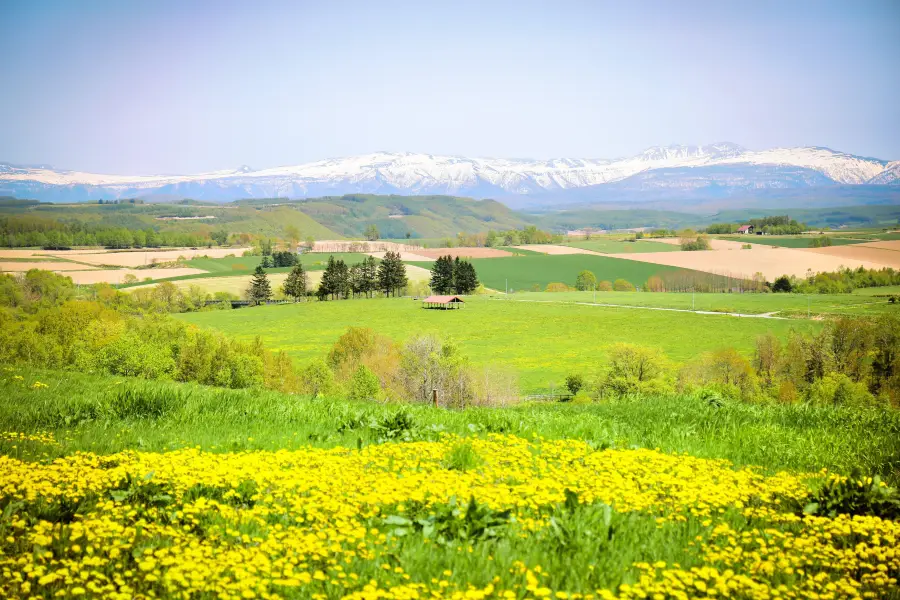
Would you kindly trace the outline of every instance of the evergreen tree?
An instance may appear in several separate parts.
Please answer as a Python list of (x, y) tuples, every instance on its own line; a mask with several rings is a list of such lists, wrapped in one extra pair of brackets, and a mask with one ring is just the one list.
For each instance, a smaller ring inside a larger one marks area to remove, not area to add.
[(452, 259), (449, 255), (444, 257), (439, 257), (434, 263), (432, 268), (430, 285), (433, 293), (438, 294), (448, 294), (453, 293), (454, 283), (454, 275), (453, 277), (454, 264)]
[(343, 298), (348, 298), (352, 292), (349, 269), (344, 261), (339, 259), (335, 261), (334, 280), (334, 293), (338, 299)]
[(261, 265), (257, 266), (247, 292), (248, 300), (253, 304), (258, 304), (269, 301), (272, 296), (271, 287), (267, 276)]
[(469, 294), (475, 291), (479, 284), (476, 272), (473, 265), (467, 261), (458, 261), (454, 266), (454, 281), (455, 293), (464, 295)]
[(362, 269), (363, 289), (364, 293), (370, 298), (378, 288), (378, 262), (373, 256), (367, 256), (361, 264)]
[(288, 275), (283, 286), (285, 294), (291, 297), (296, 301), (300, 298), (306, 296), (307, 286), (307, 276), (301, 264), (297, 263)]
[(387, 251), (378, 268), (378, 285), (381, 290), (386, 296), (395, 295), (408, 284), (405, 267), (398, 252)]
[(317, 296), (322, 300), (335, 293), (336, 287), (335, 279), (336, 262), (333, 255), (330, 255), (317, 292)]

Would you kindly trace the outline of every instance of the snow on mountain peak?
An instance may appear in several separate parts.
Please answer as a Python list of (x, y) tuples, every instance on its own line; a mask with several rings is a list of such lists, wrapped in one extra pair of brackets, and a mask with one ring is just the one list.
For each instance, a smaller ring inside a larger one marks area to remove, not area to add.
[[(181, 176), (139, 176), (105, 175), (0, 164), (0, 193), (35, 198), (70, 198), (75, 189), (85, 198), (108, 198), (131, 197), (157, 192), (182, 194), (187, 197), (221, 199), (237, 197), (297, 197), (350, 192), (406, 193), (449, 193), (487, 197), (508, 194), (530, 194), (595, 186), (621, 181), (641, 173), (664, 169), (691, 169), (689, 177), (706, 177), (704, 169), (712, 167), (746, 173), (800, 168), (819, 175), (802, 181), (830, 181), (847, 184), (891, 183), (900, 178), (898, 164), (848, 154), (821, 147), (778, 148), (752, 152), (730, 141), (698, 146), (676, 145), (651, 147), (632, 157), (619, 159), (557, 158), (546, 160), (485, 158), (382, 151), (361, 155), (326, 159), (298, 165), (255, 170), (245, 165), (236, 169)], [(780, 185), (800, 185), (782, 181)]]

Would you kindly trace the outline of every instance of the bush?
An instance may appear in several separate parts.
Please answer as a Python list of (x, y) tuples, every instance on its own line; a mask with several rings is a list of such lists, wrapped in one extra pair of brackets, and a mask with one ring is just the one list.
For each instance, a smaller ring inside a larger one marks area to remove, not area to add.
[(613, 291), (613, 284), (609, 281), (605, 280), (599, 282), (597, 288), (598, 291), (608, 292), (609, 291)]
[(547, 285), (545, 291), (548, 292), (566, 292), (570, 290), (570, 289), (566, 284), (558, 282), (552, 282)]
[(628, 292), (632, 292), (636, 291), (635, 286), (630, 282), (624, 279), (616, 279), (612, 286), (615, 291)]

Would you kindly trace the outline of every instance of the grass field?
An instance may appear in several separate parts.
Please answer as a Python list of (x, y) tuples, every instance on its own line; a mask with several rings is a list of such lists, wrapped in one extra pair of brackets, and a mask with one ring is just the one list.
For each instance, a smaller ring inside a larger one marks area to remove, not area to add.
[[(621, 278), (629, 281), (636, 286), (642, 286), (650, 276), (666, 272), (680, 270), (678, 268), (609, 257), (598, 256), (586, 254), (573, 254), (569, 255), (533, 255), (504, 258), (476, 259), (470, 261), (475, 268), (479, 279), (486, 287), (504, 291), (508, 282), (510, 290), (529, 290), (536, 285), (543, 289), (551, 282), (559, 282), (574, 286), (578, 273), (585, 269), (593, 272), (599, 281), (607, 280), (612, 281)], [(431, 263), (411, 263), (427, 268), (431, 267)]]
[[(805, 596), (836, 597), (830, 590), (853, 590), (847, 597), (892, 598), (898, 595), (896, 541), (900, 524), (865, 496), (868, 483), (844, 485), (821, 472), (879, 474), (896, 483), (900, 438), (900, 412), (887, 410), (781, 405), (712, 404), (692, 397), (651, 397), (586, 406), (528, 405), (514, 408), (449, 411), (421, 406), (401, 407), (109, 377), (7, 368), (0, 376), (0, 447), (3, 548), (0, 588), (4, 597), (104, 596), (154, 597), (415, 599), (613, 598), (774, 597), (779, 590), (801, 590)], [(831, 515), (801, 515), (829, 497), (818, 490), (828, 481), (843, 495)]]
[(859, 288), (854, 290), (852, 294), (863, 296), (882, 296), (900, 294), (900, 286), (883, 286), (885, 287)]
[[(208, 271), (212, 273), (252, 272), (261, 262), (262, 256), (239, 256), (208, 259), (204, 258), (195, 258), (186, 262), (188, 266)], [(335, 253), (331, 254), (319, 253), (307, 253), (299, 255), (300, 262), (306, 270), (324, 270), (327, 265), (328, 257), (333, 255), (336, 260), (343, 260), (349, 265), (361, 262), (368, 255), (361, 253)]]
[(770, 331), (784, 339), (792, 328), (801, 331), (816, 331), (822, 326), (817, 322), (735, 318), (727, 316), (609, 308), (571, 304), (546, 304), (471, 297), (467, 298), (465, 310), (454, 311), (423, 310), (418, 302), (408, 299), (382, 299), (312, 303), (177, 315), (184, 321), (220, 330), (239, 339), (251, 339), (259, 335), (269, 347), (284, 350), (301, 361), (323, 358), (337, 339), (349, 326), (365, 326), (400, 342), (415, 334), (433, 333), (453, 338), (476, 364), (499, 364), (518, 372), (522, 389), (527, 393), (560, 388), (566, 375), (575, 372), (591, 373), (602, 367), (608, 346), (616, 342), (628, 342), (659, 347), (675, 361), (687, 361), (705, 351), (731, 346), (750, 356), (756, 337)]
[(536, 292), (520, 292), (510, 297), (510, 301), (569, 302), (611, 304), (626, 306), (669, 308), (675, 309), (753, 314), (775, 313), (779, 316), (805, 317), (808, 311), (811, 316), (828, 315), (860, 315), (899, 311), (900, 307), (889, 303), (887, 299), (870, 297), (877, 294), (886, 295), (900, 291), (900, 285), (893, 288), (869, 288), (865, 290), (858, 290), (853, 294), (826, 295), (814, 294), (809, 296), (796, 294), (718, 293), (684, 293), (586, 292), (575, 291), (554, 293)]
[[(716, 238), (740, 242), (790, 248), (808, 248), (813, 239), (818, 236), (809, 235), (803, 236), (783, 236), (749, 235), (745, 236), (717, 235)], [(844, 237), (840, 237), (833, 235), (829, 235), (832, 245), (849, 245), (862, 243), (872, 240)]]
[(626, 242), (621, 239), (607, 238), (596, 238), (592, 240), (567, 242), (562, 245), (608, 254), (656, 252), (679, 251), (679, 247), (674, 245), (648, 240), (640, 240), (633, 242)]

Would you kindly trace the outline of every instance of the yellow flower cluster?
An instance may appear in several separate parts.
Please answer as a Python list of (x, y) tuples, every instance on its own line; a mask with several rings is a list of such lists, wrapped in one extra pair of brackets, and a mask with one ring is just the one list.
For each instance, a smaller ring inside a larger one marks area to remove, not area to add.
[(32, 433), (10, 432), (0, 432), (0, 441), (9, 442), (30, 442), (53, 446), (59, 445), (57, 440), (52, 432), (36, 432)]
[[(452, 598), (462, 600), (541, 598), (588, 600), (603, 598), (775, 597), (878, 597), (898, 588), (900, 524), (871, 517), (799, 517), (779, 512), (780, 502), (806, 497), (806, 475), (765, 476), (753, 469), (736, 469), (728, 462), (643, 450), (594, 450), (580, 441), (529, 441), (508, 435), (466, 440), (483, 461), (474, 470), (449, 469), (444, 457), (463, 440), (448, 435), (439, 441), (374, 445), (356, 451), (344, 448), (219, 454), (190, 449), (162, 453), (78, 454), (40, 465), (0, 456), (0, 506), (10, 507), (0, 517), (0, 597), (88, 596), (113, 598), (154, 597), (280, 598), (289, 597), (376, 599)], [(475, 588), (450, 575), (417, 579), (415, 567), (399, 563), (390, 534), (372, 524), (387, 515), (472, 497), (490, 508), (512, 511), (524, 536), (548, 527), (546, 507), (565, 502), (567, 490), (577, 493), (580, 503), (606, 503), (619, 513), (636, 512), (655, 516), (661, 524), (695, 518), (709, 531), (698, 543), (708, 567), (687, 570), (674, 563), (637, 564), (636, 582), (611, 590), (553, 590), (540, 565), (517, 562), (508, 579)], [(743, 512), (761, 523), (753, 535), (734, 531), (716, 518), (726, 512)], [(803, 583), (794, 589), (782, 589), (786, 574)]]

